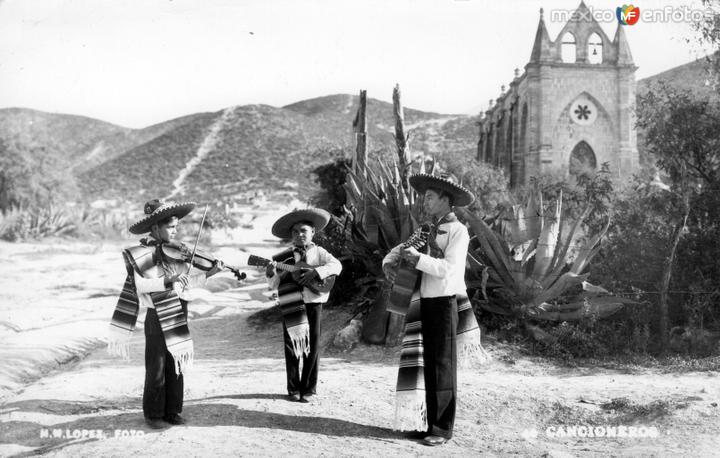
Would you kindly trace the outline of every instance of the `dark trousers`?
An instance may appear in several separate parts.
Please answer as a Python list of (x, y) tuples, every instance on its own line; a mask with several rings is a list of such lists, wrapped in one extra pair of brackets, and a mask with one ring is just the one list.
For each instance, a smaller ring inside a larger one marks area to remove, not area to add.
[(309, 334), (310, 350), (308, 355), (303, 355), (303, 363), (302, 374), (300, 374), (300, 359), (295, 356), (292, 342), (283, 323), (284, 349), (286, 366), (287, 388), (289, 394), (316, 394), (319, 364), (321, 325), (322, 303), (305, 303), (309, 324)]
[[(154, 309), (148, 309), (145, 321), (145, 335), (146, 339), (145, 354), (145, 366), (146, 370), (143, 397), (143, 413), (146, 418), (158, 418), (182, 412), (184, 383), (182, 374), (178, 375), (175, 372), (175, 363), (172, 355), (168, 352), (157, 314)], [(187, 304), (181, 300), (184, 314), (187, 318)]]
[(439, 436), (449, 439), (452, 435), (456, 408), (457, 382), (457, 358), (456, 337), (458, 318), (457, 304), (455, 296), (432, 298), (421, 298), (421, 316), (424, 358), (424, 367), (428, 428), (428, 434)]

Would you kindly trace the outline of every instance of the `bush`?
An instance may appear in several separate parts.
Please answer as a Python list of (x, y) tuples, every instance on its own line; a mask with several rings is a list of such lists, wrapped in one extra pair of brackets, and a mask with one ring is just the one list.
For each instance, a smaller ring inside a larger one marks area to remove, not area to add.
[(332, 220), (323, 232), (318, 233), (313, 241), (327, 250), (342, 262), (343, 270), (337, 279), (328, 302), (328, 306), (344, 305), (353, 302), (362, 306), (372, 298), (377, 291), (370, 288), (374, 286), (376, 277), (379, 273), (382, 257), (378, 252), (376, 256), (363, 257), (355, 256), (348, 253), (344, 228)]
[(544, 198), (545, 210), (562, 195), (563, 205), (563, 215), (574, 220), (580, 217), (585, 210), (589, 208), (589, 215), (585, 218), (584, 225), (590, 233), (599, 233), (606, 223), (608, 218), (612, 212), (614, 201), (617, 197), (608, 163), (603, 163), (599, 171), (593, 175), (584, 174), (577, 176), (551, 173), (538, 177), (531, 177), (529, 185), (520, 188), (514, 193), (518, 200), (522, 200), (520, 197), (539, 189)]
[(545, 329), (555, 340), (552, 342), (542, 343), (539, 345), (540, 353), (548, 356), (557, 357), (567, 360), (574, 358), (594, 358), (607, 355), (607, 348), (602, 340), (598, 338), (594, 320), (588, 320), (574, 323), (562, 322), (556, 326)]
[(344, 157), (339, 157), (330, 163), (324, 164), (315, 169), (311, 172), (317, 176), (315, 180), (320, 186), (323, 191), (317, 194), (313, 200), (313, 205), (326, 209), (332, 213), (337, 215), (341, 215), (341, 208), (346, 202), (346, 193), (344, 187), (346, 180), (347, 172), (347, 168), (352, 165), (352, 161)]
[(467, 209), (475, 214), (482, 215), (489, 215), (495, 213), (499, 208), (512, 202), (513, 198), (509, 188), (508, 179), (501, 170), (489, 164), (480, 162), (471, 157), (463, 157), (451, 156), (445, 159), (445, 169), (457, 177), (460, 182), (475, 195), (476, 199)]
[(82, 237), (109, 239), (114, 239), (127, 234), (128, 223), (124, 215), (114, 211), (93, 209), (87, 206), (69, 206), (59, 207), (51, 205), (42, 207), (38, 206), (29, 208), (19, 207), (14, 207), (4, 212), (0, 212), (0, 239), (13, 242), (40, 239), (53, 236)]
[(78, 195), (73, 175), (61, 161), (43, 147), (30, 146), (15, 142), (0, 139), (0, 212), (6, 212), (13, 209), (22, 208), (37, 208), (36, 217), (41, 212), (39, 208), (48, 207)]

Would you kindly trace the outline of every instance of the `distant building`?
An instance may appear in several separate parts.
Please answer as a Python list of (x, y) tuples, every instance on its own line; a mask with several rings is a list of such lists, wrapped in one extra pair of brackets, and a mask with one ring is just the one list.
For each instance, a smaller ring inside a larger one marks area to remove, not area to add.
[(638, 168), (634, 111), (635, 97), (635, 67), (622, 25), (618, 26), (612, 42), (592, 16), (582, 1), (555, 41), (550, 41), (541, 10), (539, 23), (530, 59), (522, 76), (517, 68), (507, 91), (503, 85), (501, 97), (493, 101), (481, 120), (477, 158), (502, 168), (510, 178), (512, 188), (527, 182), (532, 177), (555, 171), (574, 173), (588, 169), (597, 170), (603, 162), (608, 162), (615, 177), (627, 177)]

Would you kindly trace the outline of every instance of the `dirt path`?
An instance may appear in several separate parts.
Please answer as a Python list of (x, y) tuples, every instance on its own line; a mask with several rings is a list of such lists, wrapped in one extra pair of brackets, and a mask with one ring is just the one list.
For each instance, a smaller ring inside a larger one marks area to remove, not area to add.
[[(8, 329), (0, 337), (3, 354), (0, 367), (5, 390), (0, 409), (0, 455), (43, 454), (54, 456), (116, 456), (173, 454), (183, 456), (274, 456), (291, 454), (303, 456), (470, 456), (474, 455), (569, 456), (712, 456), (720, 449), (720, 389), (717, 372), (666, 374), (650, 371), (627, 373), (604, 370), (558, 368), (542, 360), (519, 357), (512, 349), (491, 342), (487, 347), (495, 360), (460, 371), (458, 410), (453, 441), (440, 448), (429, 448), (392, 430), (393, 398), (398, 350), (362, 345), (345, 354), (333, 349), (329, 342), (349, 317), (339, 310), (325, 310), (323, 344), (318, 401), (308, 404), (286, 402), (280, 323), (274, 321), (258, 328), (246, 320), (252, 313), (270, 306), (260, 273), (248, 269), (249, 280), (236, 288), (228, 276), (216, 279), (191, 306), (191, 327), (196, 347), (195, 369), (186, 375), (184, 412), (189, 424), (157, 431), (148, 429), (142, 418), (141, 401), (144, 371), (142, 331), (136, 334), (129, 363), (109, 357), (97, 343), (96, 329), (104, 328), (115, 301), (110, 295), (75, 300), (75, 308), (57, 315), (58, 341), (50, 342), (25, 337), (25, 343), (6, 344), (23, 333)], [(56, 363), (54, 371), (27, 385), (33, 377), (30, 368), (61, 343), (62, 338), (89, 339), (88, 357)], [(659, 437), (551, 437), (553, 432), (586, 425), (656, 428)], [(72, 288), (59, 289), (55, 286), (83, 283), (85, 289), (108, 287), (84, 274), (72, 274), (69, 267), (57, 274), (57, 282), (44, 286), (58, 292), (58, 302), (70, 308)], [(50, 253), (20, 256), (27, 271), (67, 258), (67, 253)], [(78, 245), (73, 256), (85, 256), (82, 266), (117, 255), (116, 246), (78, 254)], [(19, 289), (11, 297), (35, 305), (48, 290)], [(0, 321), (26, 327), (20, 318), (32, 314), (11, 315), (5, 307)], [(270, 243), (253, 242), (253, 252), (263, 255), (277, 248)], [(113, 267), (94, 274), (107, 279), (116, 274)], [(105, 437), (73, 438), (84, 431)], [(218, 251), (229, 258), (235, 250), (228, 247)], [(28, 370), (19, 380), (15, 371)], [(0, 251), (0, 256), (11, 256), (8, 250)]]
[[(172, 453), (184, 456), (279, 455), (296, 452), (303, 456), (402, 456), (417, 455), (464, 456), (477, 454), (504, 455), (508, 454), (562, 456), (589, 455), (692, 455), (711, 456), (718, 448), (718, 408), (710, 404), (718, 400), (717, 374), (691, 374), (681, 375), (598, 373), (576, 374), (522, 360), (512, 365), (500, 362), (462, 372), (455, 439), (441, 449), (430, 449), (391, 430), (395, 353), (375, 347), (360, 347), (347, 355), (327, 353), (322, 361), (318, 401), (309, 405), (284, 400), (284, 371), (278, 323), (259, 329), (248, 324), (247, 315), (265, 306), (262, 285), (252, 285), (215, 295), (204, 305), (226, 312), (194, 318), (192, 327), (198, 352), (195, 369), (187, 375), (184, 412), (189, 424), (157, 431), (146, 428), (140, 407), (143, 377), (142, 338), (134, 342), (132, 359), (128, 364), (108, 357), (100, 350), (68, 369), (37, 381), (3, 406), (0, 414), (2, 442), (0, 453), (46, 453), (53, 456), (145, 456)], [(543, 430), (548, 426), (574, 425), (618, 424), (656, 426), (661, 434), (658, 438), (611, 439), (589, 438), (547, 438)], [(602, 415), (599, 404), (621, 396), (645, 407), (658, 400), (668, 403), (667, 413), (661, 408), (639, 417), (623, 413)], [(41, 437), (44, 427), (50, 435), (56, 430), (65, 435), (98, 430), (110, 437), (100, 440)], [(326, 326), (337, 328), (347, 317), (333, 310), (326, 311)], [(114, 438), (115, 430), (143, 436)], [(539, 431), (539, 437), (531, 437), (533, 428)]]

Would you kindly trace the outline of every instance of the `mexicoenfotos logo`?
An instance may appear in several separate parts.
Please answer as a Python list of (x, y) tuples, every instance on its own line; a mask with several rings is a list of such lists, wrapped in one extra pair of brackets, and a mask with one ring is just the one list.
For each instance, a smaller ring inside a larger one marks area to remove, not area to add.
[(632, 5), (625, 5), (616, 8), (616, 14), (618, 22), (623, 25), (633, 25), (639, 21), (640, 15), (640, 11), (639, 7), (635, 7), (631, 4)]

